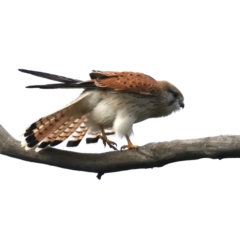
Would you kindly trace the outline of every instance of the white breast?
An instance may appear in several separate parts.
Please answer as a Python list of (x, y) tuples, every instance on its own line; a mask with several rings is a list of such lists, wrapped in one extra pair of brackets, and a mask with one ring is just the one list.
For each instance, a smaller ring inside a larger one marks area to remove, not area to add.
[(140, 97), (135, 94), (124, 93), (112, 91), (101, 91), (92, 91), (92, 94), (94, 94), (94, 99), (98, 99), (97, 104), (93, 107), (92, 111), (88, 115), (88, 120), (86, 124), (90, 127), (90, 131), (99, 131), (99, 125), (101, 125), (105, 128), (111, 128), (120, 135), (123, 136), (127, 134), (130, 135), (132, 131), (132, 127), (135, 122), (140, 120), (139, 117), (143, 120), (149, 117), (145, 114), (146, 110), (146, 104), (147, 98), (143, 97)]

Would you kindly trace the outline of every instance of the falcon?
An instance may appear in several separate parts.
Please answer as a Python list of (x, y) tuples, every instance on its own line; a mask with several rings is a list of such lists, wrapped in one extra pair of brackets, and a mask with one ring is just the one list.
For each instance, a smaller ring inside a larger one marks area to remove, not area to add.
[(22, 145), (27, 150), (36, 146), (36, 151), (42, 150), (48, 146), (52, 147), (58, 145), (72, 135), (72, 138), (68, 141), (67, 146), (70, 147), (77, 146), (87, 133), (92, 133), (96, 138), (89, 138), (88, 142), (95, 142), (101, 137), (105, 146), (107, 145), (112, 149), (117, 150), (115, 142), (109, 140), (107, 136), (109, 130), (127, 138), (127, 144), (122, 146), (121, 149), (134, 149), (138, 148), (130, 140), (133, 124), (143, 121), (149, 118), (154, 118), (167, 116), (174, 112), (184, 108), (184, 98), (180, 90), (170, 83), (166, 81), (157, 81), (153, 78), (142, 73), (136, 72), (119, 72), (101, 71), (93, 70), (90, 74), (91, 80), (83, 81), (42, 72), (19, 69), (19, 71), (59, 82), (52, 84), (27, 86), (27, 88), (55, 89), (58, 88), (80, 88), (84, 89), (80, 96), (63, 108), (38, 120), (30, 125), (25, 131)]

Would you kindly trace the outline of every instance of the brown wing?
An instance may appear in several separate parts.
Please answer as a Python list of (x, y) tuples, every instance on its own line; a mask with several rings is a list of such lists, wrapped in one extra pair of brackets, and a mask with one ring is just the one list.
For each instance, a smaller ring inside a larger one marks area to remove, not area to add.
[(94, 70), (89, 74), (92, 80), (84, 81), (77, 80), (63, 77), (56, 75), (46, 73), (27, 70), (20, 70), (20, 71), (32, 74), (38, 76), (47, 78), (58, 81), (63, 82), (58, 84), (35, 85), (27, 86), (27, 88), (40, 88), (44, 89), (67, 88), (84, 88), (86, 89), (99, 87), (104, 88), (113, 89), (117, 91), (138, 93), (141, 94), (153, 95), (158, 94), (161, 90), (161, 88), (157, 81), (151, 77), (142, 73), (132, 72), (122, 72), (100, 71)]
[(109, 88), (113, 89), (117, 91), (127, 92), (131, 92), (135, 93), (144, 94), (154, 95), (160, 93), (161, 89), (157, 81), (151, 77), (146, 75), (142, 73), (132, 72), (111, 72), (97, 71), (93, 71), (94, 74), (99, 74), (99, 76), (91, 81), (94, 82), (97, 87)]

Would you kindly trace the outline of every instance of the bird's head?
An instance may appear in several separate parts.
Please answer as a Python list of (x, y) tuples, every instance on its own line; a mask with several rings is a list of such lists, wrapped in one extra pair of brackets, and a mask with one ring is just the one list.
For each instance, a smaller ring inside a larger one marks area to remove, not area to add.
[(170, 83), (166, 81), (160, 81), (158, 82), (163, 91), (163, 96), (162, 101), (164, 101), (164, 103), (167, 109), (167, 115), (179, 110), (182, 108), (184, 108), (184, 99), (183, 95), (180, 90)]

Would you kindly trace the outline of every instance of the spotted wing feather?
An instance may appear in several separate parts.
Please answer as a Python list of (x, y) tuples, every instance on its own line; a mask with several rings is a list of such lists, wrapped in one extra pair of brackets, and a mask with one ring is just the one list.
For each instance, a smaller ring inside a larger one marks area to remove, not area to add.
[(87, 89), (92, 88), (99, 88), (97, 87), (104, 88), (113, 89), (117, 91), (125, 92), (129, 92), (148, 95), (154, 95), (158, 94), (161, 90), (161, 88), (157, 81), (151, 77), (142, 73), (132, 72), (117, 72), (105, 71), (93, 70), (90, 74), (91, 80), (85, 81), (78, 80), (64, 77), (47, 73), (34, 71), (29, 70), (19, 69), (20, 71), (31, 74), (37, 76), (42, 77), (61, 82), (63, 82), (59, 84), (55, 84), (37, 85), (27, 86), (27, 88), (40, 88), (44, 89), (67, 88), (83, 88)]
[(108, 88), (115, 89), (113, 90), (124, 92), (130, 92), (137, 93), (141, 94), (154, 95), (158, 94), (161, 90), (161, 88), (156, 80), (149, 76), (142, 73), (132, 72), (100, 72), (108, 77), (105, 77), (94, 79), (95, 85), (99, 87)]

